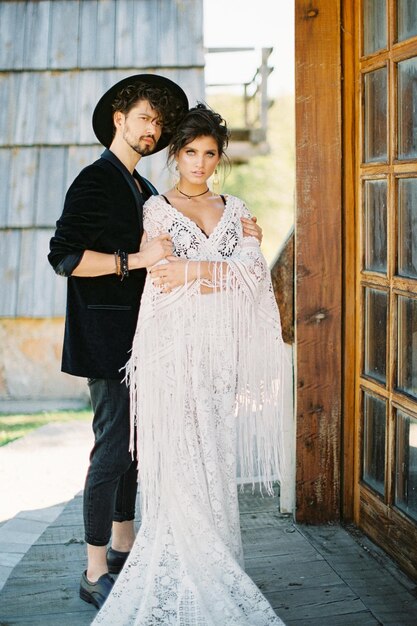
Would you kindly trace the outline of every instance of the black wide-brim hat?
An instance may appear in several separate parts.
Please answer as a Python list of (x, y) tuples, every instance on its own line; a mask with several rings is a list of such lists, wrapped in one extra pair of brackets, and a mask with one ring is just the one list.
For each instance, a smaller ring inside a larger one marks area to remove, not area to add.
[[(101, 97), (94, 110), (92, 120), (92, 124), (94, 132), (99, 142), (108, 148), (113, 140), (114, 135), (113, 112), (112, 105), (117, 95), (123, 88), (136, 83), (144, 83), (150, 86), (168, 90), (172, 95), (183, 107), (183, 115), (188, 111), (189, 105), (187, 97), (185, 93), (179, 85), (167, 78), (156, 74), (138, 74), (123, 79), (114, 85)], [(161, 136), (154, 149), (150, 154), (154, 154), (165, 148), (168, 145), (171, 138), (171, 134), (166, 132), (162, 132)]]

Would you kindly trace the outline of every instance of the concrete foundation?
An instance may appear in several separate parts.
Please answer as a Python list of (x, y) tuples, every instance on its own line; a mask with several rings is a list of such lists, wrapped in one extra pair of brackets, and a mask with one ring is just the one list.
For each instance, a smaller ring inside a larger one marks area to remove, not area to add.
[(85, 379), (67, 375), (61, 372), (61, 359), (64, 324), (63, 318), (40, 319), (17, 318), (17, 319), (0, 319), (0, 412), (31, 411), (50, 410), (56, 408), (76, 408), (88, 405), (88, 392)]

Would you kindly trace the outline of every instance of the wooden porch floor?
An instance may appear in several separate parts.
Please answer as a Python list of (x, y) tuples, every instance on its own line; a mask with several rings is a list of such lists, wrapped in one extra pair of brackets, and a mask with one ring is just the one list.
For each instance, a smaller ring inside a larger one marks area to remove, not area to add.
[[(290, 517), (278, 514), (276, 499), (242, 494), (240, 498), (241, 519), (247, 572), (262, 590), (285, 623), (296, 626), (417, 626), (416, 586), (375, 546), (358, 532), (351, 533), (337, 525), (309, 527), (295, 525)], [(89, 625), (96, 611), (78, 598), (79, 577), (85, 565), (82, 523), (82, 497), (78, 496), (69, 502), (59, 517), (48, 527), (15, 568), (0, 594), (0, 626), (26, 625), (35, 626), (82, 626)]]

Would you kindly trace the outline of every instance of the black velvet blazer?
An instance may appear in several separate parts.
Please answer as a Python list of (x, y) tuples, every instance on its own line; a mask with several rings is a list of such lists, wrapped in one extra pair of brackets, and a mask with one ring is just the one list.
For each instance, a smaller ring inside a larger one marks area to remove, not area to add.
[(156, 192), (155, 188), (135, 172), (134, 176), (140, 181), (144, 193), (140, 194), (130, 173), (113, 153), (107, 149), (98, 160), (81, 171), (70, 187), (66, 195), (63, 212), (57, 223), (55, 235), (51, 240), (48, 258), (57, 273), (68, 275), (67, 305), (62, 365), (62, 371), (81, 377), (120, 379), (125, 375), (120, 369), (127, 363), (137, 322), (140, 301), (146, 276), (146, 270), (134, 270), (122, 281), (115, 274), (91, 278), (69, 276), (79, 262), (85, 249), (106, 253), (113, 253), (119, 249), (129, 253), (137, 252), (143, 232), (142, 213), (144, 201)]

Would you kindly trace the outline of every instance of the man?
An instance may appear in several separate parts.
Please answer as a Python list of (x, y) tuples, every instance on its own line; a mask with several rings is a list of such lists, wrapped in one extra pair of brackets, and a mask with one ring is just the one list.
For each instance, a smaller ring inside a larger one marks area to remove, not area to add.
[[(188, 109), (187, 97), (179, 86), (162, 76), (142, 74), (125, 78), (106, 92), (97, 104), (93, 116), (93, 129), (100, 142), (107, 148), (98, 160), (80, 173), (67, 192), (63, 211), (50, 244), (49, 260), (58, 274), (68, 277), (67, 309), (62, 364), (62, 371), (87, 378), (94, 413), (93, 428), (95, 438), (84, 490), (84, 520), (88, 565), (81, 578), (80, 597), (100, 609), (115, 582), (109, 574), (120, 572), (134, 541), (134, 522), (137, 485), (137, 463), (129, 451), (129, 392), (122, 380), (124, 376), (123, 368), (129, 356), (138, 317), (139, 305), (146, 275), (146, 269), (172, 253), (170, 234), (163, 234), (148, 243), (143, 239), (142, 210), (144, 202), (157, 190), (134, 170), (140, 159), (166, 147), (176, 122)], [(259, 234), (259, 228), (253, 224), (246, 224), (246, 234)], [(111, 536), (111, 547), (106, 549)]]
[[(63, 352), (62, 371), (87, 378), (94, 412), (93, 427), (95, 440), (84, 490), (84, 521), (87, 546), (88, 566), (81, 579), (80, 596), (100, 609), (114, 582), (108, 572), (118, 573), (134, 541), (135, 500), (137, 489), (137, 467), (129, 451), (129, 394), (126, 385), (120, 383), (124, 375), (122, 369), (128, 359), (137, 321), (140, 299), (146, 275), (146, 268), (173, 252), (169, 235), (164, 235), (138, 249), (143, 234), (142, 209), (145, 200), (156, 192), (153, 186), (136, 172), (135, 168), (141, 157), (161, 150), (169, 143), (171, 126), (188, 108), (187, 97), (180, 87), (166, 78), (155, 75), (135, 75), (122, 80), (105, 93), (97, 105), (93, 117), (93, 128), (98, 139), (106, 148), (100, 159), (82, 171), (68, 190), (62, 215), (58, 221), (55, 236), (51, 239), (49, 260), (58, 274), (68, 277), (67, 311)], [(106, 549), (111, 535), (113, 548)]]

